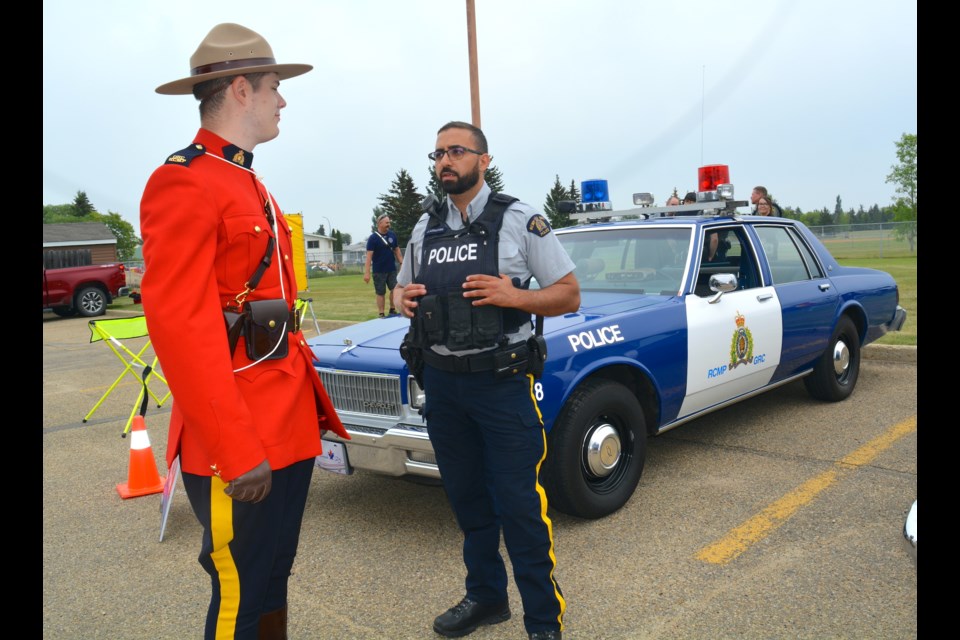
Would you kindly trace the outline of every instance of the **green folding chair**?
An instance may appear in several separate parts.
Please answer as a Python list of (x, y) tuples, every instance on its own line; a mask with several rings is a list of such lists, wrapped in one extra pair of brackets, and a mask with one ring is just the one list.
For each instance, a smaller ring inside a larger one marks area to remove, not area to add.
[[(149, 337), (145, 317), (141, 315), (132, 317), (91, 320), (88, 323), (91, 333), (90, 343), (103, 341), (124, 365), (123, 370), (83, 419), (83, 423), (87, 422), (96, 411), (117, 387), (126, 375), (132, 376), (138, 384), (139, 392), (122, 434), (124, 437), (129, 432), (131, 424), (147, 392), (156, 402), (159, 409), (172, 393), (168, 390), (162, 399), (148, 384), (152, 377), (167, 385), (165, 378), (156, 371), (158, 360), (155, 355), (149, 366), (142, 358), (150, 346), (149, 338), (136, 353), (123, 344), (122, 340)], [(140, 369), (143, 373), (138, 373), (136, 369)]]

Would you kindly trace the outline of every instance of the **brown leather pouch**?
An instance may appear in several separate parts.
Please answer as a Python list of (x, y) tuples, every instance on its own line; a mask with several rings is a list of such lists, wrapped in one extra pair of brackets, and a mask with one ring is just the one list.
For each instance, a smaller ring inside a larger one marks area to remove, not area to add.
[(291, 311), (286, 299), (272, 299), (268, 300), (246, 301), (245, 306), (243, 331), (245, 336), (247, 357), (251, 360), (268, 360), (285, 358), (288, 353), (288, 341), (287, 334), (294, 328), (290, 325)]

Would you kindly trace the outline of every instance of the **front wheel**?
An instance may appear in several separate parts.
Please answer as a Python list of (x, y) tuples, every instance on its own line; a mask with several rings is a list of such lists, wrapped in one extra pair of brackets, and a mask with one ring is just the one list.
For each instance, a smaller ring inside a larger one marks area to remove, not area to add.
[(603, 517), (620, 509), (631, 497), (639, 481), (645, 460), (646, 428), (643, 411), (635, 395), (622, 384), (600, 379), (585, 381), (572, 393), (549, 434), (548, 453), (541, 476), (551, 505), (559, 511), (574, 516), (591, 519)]
[(833, 402), (844, 400), (851, 395), (858, 379), (861, 357), (860, 340), (858, 332), (852, 320), (844, 315), (838, 322), (827, 349), (818, 360), (812, 373), (804, 378), (804, 383), (808, 392), (813, 398)]
[(90, 286), (83, 289), (77, 294), (75, 307), (80, 315), (84, 317), (90, 317), (102, 315), (106, 312), (107, 302), (105, 293), (99, 288)]

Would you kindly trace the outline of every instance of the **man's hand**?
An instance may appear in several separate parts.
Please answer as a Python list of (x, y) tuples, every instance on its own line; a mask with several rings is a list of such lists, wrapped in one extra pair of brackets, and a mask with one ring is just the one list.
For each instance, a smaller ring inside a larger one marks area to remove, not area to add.
[(363, 279), (365, 283), (369, 283), (371, 277), (369, 272), (365, 272), (363, 276)]
[(265, 460), (249, 471), (230, 481), (224, 490), (225, 494), (238, 501), (257, 503), (267, 497), (272, 487), (272, 472), (268, 460)]
[(510, 278), (502, 274), (498, 277), (488, 275), (476, 274), (467, 276), (466, 280), (462, 286), (464, 290), (464, 297), (473, 299), (473, 305), (477, 306), (493, 304), (502, 307), (520, 307), (519, 298), (522, 294), (522, 290), (515, 286)]
[(397, 309), (402, 316), (409, 318), (414, 317), (414, 309), (419, 305), (413, 298), (419, 298), (426, 294), (426, 287), (422, 284), (412, 283), (402, 287), (397, 285), (392, 292), (393, 308)]

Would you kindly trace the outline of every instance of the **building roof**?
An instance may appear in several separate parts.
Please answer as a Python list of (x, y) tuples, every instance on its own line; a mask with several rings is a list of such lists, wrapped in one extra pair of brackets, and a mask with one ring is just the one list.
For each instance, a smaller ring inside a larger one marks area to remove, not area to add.
[(83, 244), (95, 245), (100, 244), (117, 244), (117, 239), (104, 223), (94, 222), (78, 222), (76, 223), (57, 223), (43, 224), (43, 247)]

